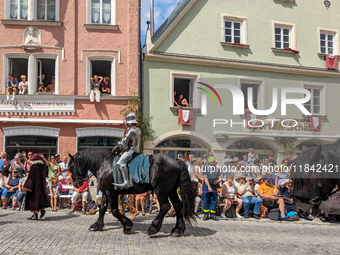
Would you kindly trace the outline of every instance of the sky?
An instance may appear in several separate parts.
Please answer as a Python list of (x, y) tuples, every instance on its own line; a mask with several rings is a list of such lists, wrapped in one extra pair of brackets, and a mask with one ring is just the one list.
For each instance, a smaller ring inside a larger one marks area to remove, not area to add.
[[(159, 26), (163, 23), (162, 19), (165, 21), (174, 9), (180, 0), (154, 0), (155, 4), (155, 10), (156, 10), (154, 15), (155, 17), (155, 32)], [(144, 45), (145, 41), (145, 37), (147, 26), (146, 22), (151, 19), (150, 18), (150, 8), (151, 0), (142, 0), (141, 3), (141, 42), (142, 46)]]

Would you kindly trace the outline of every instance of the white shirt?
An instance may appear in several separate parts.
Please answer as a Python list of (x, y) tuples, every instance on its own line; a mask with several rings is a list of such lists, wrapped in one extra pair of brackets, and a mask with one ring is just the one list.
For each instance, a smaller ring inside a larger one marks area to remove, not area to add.
[[(61, 171), (60, 175), (61, 174), (63, 177), (65, 181), (69, 173), (69, 171)], [(68, 162), (66, 163), (62, 162), (59, 164), (60, 168), (64, 168), (64, 169), (68, 168)]]
[(235, 195), (236, 192), (235, 187), (233, 182), (232, 187), (229, 187), (227, 184), (227, 182), (225, 182), (222, 187), (220, 195), (220, 198), (225, 197), (222, 194), (223, 186), (225, 185), (227, 187), (227, 191), (226, 192), (228, 193), (224, 194), (229, 198), (232, 199), (236, 196)]

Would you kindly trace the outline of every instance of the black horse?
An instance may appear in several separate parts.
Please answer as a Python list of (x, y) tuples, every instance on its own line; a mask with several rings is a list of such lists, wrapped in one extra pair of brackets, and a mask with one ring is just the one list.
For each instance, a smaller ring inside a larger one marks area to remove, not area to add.
[[(290, 176), (293, 180), (293, 190), (292, 194), (294, 199), (294, 211), (301, 215), (307, 216), (310, 212), (311, 204), (319, 202), (327, 199), (328, 195), (330, 195), (336, 184), (340, 183), (340, 143), (334, 143), (336, 144), (321, 145), (311, 148), (303, 147), (301, 153), (295, 160), (293, 167), (292, 167)], [(316, 205), (313, 209), (317, 209)]]
[[(99, 231), (103, 229), (104, 225), (104, 216), (109, 202), (112, 214), (123, 224), (125, 234), (130, 233), (132, 229), (133, 225), (132, 221), (119, 213), (118, 206), (118, 194), (138, 194), (152, 190), (154, 191), (160, 204), (160, 211), (147, 231), (150, 236), (156, 234), (160, 230), (165, 215), (170, 208), (169, 199), (174, 207), (177, 219), (175, 228), (172, 229), (171, 236), (179, 236), (185, 232), (185, 221), (190, 224), (197, 219), (194, 210), (194, 201), (195, 195), (194, 191), (187, 168), (184, 162), (178, 159), (173, 159), (163, 154), (154, 154), (149, 157), (149, 177), (150, 183), (133, 183), (133, 186), (128, 189), (120, 189), (116, 190), (112, 184), (114, 183), (112, 166), (115, 154), (107, 150), (91, 150), (87, 149), (77, 153), (73, 156), (70, 155), (70, 168), (75, 187), (81, 186), (89, 169), (97, 178), (99, 187), (103, 194), (98, 220), (90, 226), (90, 231)], [(178, 186), (180, 188), (181, 201), (179, 198), (177, 192)]]

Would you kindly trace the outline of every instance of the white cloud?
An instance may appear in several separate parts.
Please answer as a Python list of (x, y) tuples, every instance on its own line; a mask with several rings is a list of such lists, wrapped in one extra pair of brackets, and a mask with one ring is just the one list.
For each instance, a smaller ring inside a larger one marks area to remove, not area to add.
[[(166, 20), (172, 12), (180, 0), (155, 0), (155, 8), (157, 12), (155, 12), (155, 30), (164, 22), (160, 19)], [(141, 39), (142, 45), (143, 45), (145, 41), (145, 37), (147, 26), (146, 21), (150, 20), (150, 8), (151, 0), (142, 0), (141, 5)], [(157, 13), (158, 11), (159, 15)], [(161, 18), (159, 16), (160, 14)]]

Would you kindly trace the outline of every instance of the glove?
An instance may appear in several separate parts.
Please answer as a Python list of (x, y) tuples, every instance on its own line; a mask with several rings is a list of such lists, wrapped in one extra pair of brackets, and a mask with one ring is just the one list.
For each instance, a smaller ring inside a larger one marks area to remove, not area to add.
[(112, 149), (112, 152), (116, 154), (117, 156), (121, 151), (121, 149), (118, 145), (116, 146)]

